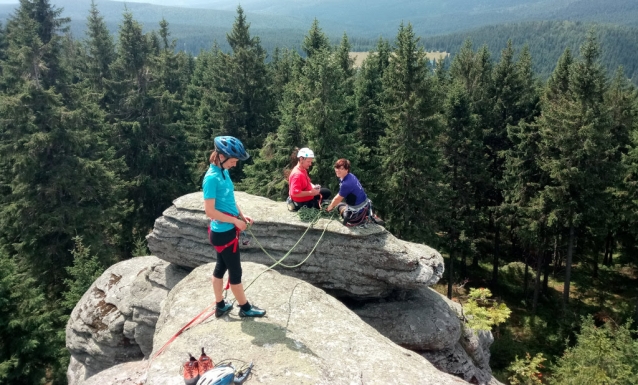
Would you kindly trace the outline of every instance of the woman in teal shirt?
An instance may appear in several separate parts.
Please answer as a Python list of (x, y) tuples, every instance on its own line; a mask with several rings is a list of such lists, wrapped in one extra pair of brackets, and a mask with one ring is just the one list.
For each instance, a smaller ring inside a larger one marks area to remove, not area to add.
[(228, 270), (230, 288), (240, 308), (239, 317), (260, 317), (265, 315), (265, 311), (249, 303), (245, 295), (241, 281), (242, 273), (238, 241), (239, 233), (247, 229), (247, 224), (252, 224), (253, 220), (242, 213), (235, 200), (234, 189), (228, 170), (236, 165), (239, 160), (247, 160), (249, 156), (240, 140), (230, 136), (219, 136), (214, 139), (215, 149), (210, 157), (210, 166), (203, 181), (204, 206), (207, 217), (211, 219), (209, 227), (209, 239), (217, 253), (217, 260), (213, 275), (213, 286), (216, 303), (216, 317), (221, 317), (233, 309), (232, 304), (226, 303), (223, 297), (223, 276)]

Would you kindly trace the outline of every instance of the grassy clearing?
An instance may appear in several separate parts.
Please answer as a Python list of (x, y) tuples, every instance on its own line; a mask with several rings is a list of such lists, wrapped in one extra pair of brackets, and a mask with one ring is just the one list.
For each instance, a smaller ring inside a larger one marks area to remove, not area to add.
[[(349, 57), (354, 60), (354, 68), (360, 68), (364, 60), (369, 56), (370, 52), (350, 52)], [(435, 51), (429, 51), (425, 53), (428, 60), (437, 60), (443, 59), (449, 56), (449, 52)]]

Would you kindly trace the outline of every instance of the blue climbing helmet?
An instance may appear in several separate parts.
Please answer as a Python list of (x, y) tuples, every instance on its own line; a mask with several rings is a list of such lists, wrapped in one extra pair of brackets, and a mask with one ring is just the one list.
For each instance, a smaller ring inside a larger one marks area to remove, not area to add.
[(247, 160), (250, 156), (246, 151), (244, 146), (240, 140), (232, 136), (219, 136), (214, 139), (215, 150), (219, 153), (224, 155), (228, 158), (236, 158), (243, 161)]

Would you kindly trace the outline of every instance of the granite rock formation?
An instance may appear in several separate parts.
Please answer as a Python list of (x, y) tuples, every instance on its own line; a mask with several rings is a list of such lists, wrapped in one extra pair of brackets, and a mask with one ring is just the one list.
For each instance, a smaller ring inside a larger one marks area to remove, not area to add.
[[(307, 233), (283, 263), (289, 266), (295, 265), (304, 260), (317, 243), (322, 234), (326, 230), (313, 255), (302, 265), (294, 269), (276, 268), (282, 273), (296, 277), (336, 294), (356, 298), (379, 298), (387, 296), (394, 290), (416, 289), (429, 286), (437, 282), (443, 274), (443, 259), (439, 253), (428, 246), (399, 240), (382, 227), (375, 224), (369, 224), (367, 228), (348, 228), (336, 220), (320, 219)], [(179, 198), (156, 220), (153, 232), (147, 236), (149, 249), (157, 257), (180, 266), (195, 267), (214, 261), (214, 252), (208, 241), (207, 230), (208, 221), (203, 210), (203, 198), (201, 193), (193, 193)], [(248, 246), (242, 246), (242, 260), (265, 264), (273, 264), (272, 260), (262, 251), (257, 242), (276, 260), (289, 251), (302, 236), (310, 224), (300, 221), (298, 214), (289, 212), (284, 203), (239, 192), (236, 196), (238, 204), (246, 215), (250, 215), (255, 221), (255, 225), (250, 229), (255, 237)]]

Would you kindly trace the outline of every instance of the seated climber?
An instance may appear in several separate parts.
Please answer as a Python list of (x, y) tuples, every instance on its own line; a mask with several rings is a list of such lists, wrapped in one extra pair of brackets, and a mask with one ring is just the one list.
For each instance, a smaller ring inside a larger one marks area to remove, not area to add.
[(334, 165), (335, 174), (340, 180), (340, 188), (338, 193), (326, 209), (328, 212), (336, 207), (343, 220), (343, 224), (349, 226), (356, 226), (364, 223), (369, 219), (380, 225), (384, 225), (384, 221), (382, 220), (372, 212), (372, 205), (360, 183), (356, 176), (350, 172), (351, 165), (349, 160), (341, 158)]
[(328, 188), (324, 188), (319, 185), (312, 184), (307, 170), (311, 167), (314, 159), (314, 152), (308, 148), (295, 149), (291, 156), (292, 163), (296, 163), (288, 177), (289, 185), (289, 196), (287, 202), (290, 211), (297, 211), (302, 207), (306, 207), (320, 209), (321, 202), (325, 201), (331, 197), (332, 193)]
[(247, 160), (249, 156), (241, 141), (231, 136), (219, 136), (214, 139), (215, 148), (210, 157), (210, 166), (203, 180), (203, 189), (205, 213), (210, 220), (209, 229), (209, 240), (217, 252), (217, 259), (213, 274), (213, 287), (216, 303), (216, 317), (221, 317), (233, 309), (232, 303), (226, 303), (223, 296), (223, 276), (228, 270), (230, 288), (240, 308), (239, 317), (260, 317), (265, 315), (266, 311), (250, 304), (247, 300), (241, 280), (242, 274), (238, 241), (240, 232), (246, 230), (248, 224), (252, 225), (253, 221), (249, 216), (244, 215), (236, 203), (234, 193), (234, 186), (229, 174), (228, 170), (236, 165), (239, 160)]

